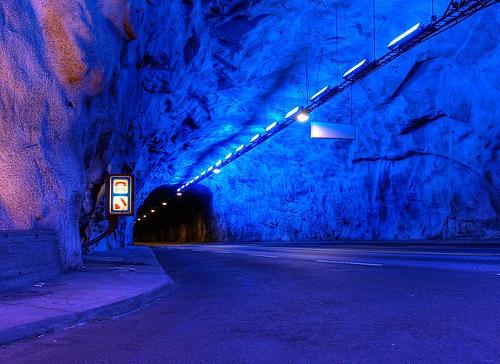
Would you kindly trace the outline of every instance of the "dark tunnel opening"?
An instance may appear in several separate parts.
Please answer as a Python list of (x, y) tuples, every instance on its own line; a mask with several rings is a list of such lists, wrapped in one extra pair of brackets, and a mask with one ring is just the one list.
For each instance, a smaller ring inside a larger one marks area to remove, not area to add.
[(138, 217), (135, 222), (134, 231), (134, 242), (166, 242), (170, 243), (199, 242), (213, 241), (212, 193), (209, 189), (201, 185), (194, 185), (180, 196), (177, 195), (177, 186), (163, 186), (156, 189), (147, 197), (142, 205), (138, 210)]

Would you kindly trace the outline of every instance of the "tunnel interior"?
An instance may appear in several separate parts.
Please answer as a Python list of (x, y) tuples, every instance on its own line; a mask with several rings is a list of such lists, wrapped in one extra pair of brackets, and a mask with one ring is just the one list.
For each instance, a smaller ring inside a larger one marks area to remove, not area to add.
[(144, 201), (138, 212), (134, 227), (134, 242), (166, 242), (170, 243), (199, 242), (213, 241), (215, 235), (213, 230), (212, 195), (211, 191), (205, 186), (197, 185), (179, 196), (176, 191), (179, 186), (163, 186), (154, 190)]

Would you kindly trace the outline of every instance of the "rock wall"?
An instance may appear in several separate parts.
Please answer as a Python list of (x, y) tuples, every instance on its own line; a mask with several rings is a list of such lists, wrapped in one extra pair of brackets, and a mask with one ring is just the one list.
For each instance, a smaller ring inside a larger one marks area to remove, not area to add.
[[(495, 30), (499, 23), (499, 9), (492, 8), (414, 50), (377, 73), (313, 115), (312, 120), (351, 123), (356, 124), (357, 136), (354, 142), (310, 140), (308, 126), (296, 125), (230, 166), (207, 184), (214, 192), (214, 208), (217, 216), (216, 227), (222, 240), (378, 239), (444, 239), (465, 238), (480, 239), (500, 237), (500, 128), (497, 120), (499, 88), (499, 37)], [(370, 53), (368, 48), (371, 39), (369, 18), (354, 13), (341, 21), (360, 30), (358, 37), (353, 30), (342, 30), (339, 42), (342, 72)], [(323, 33), (321, 38), (311, 42), (312, 48), (301, 49), (308, 59), (309, 75), (315, 75), (308, 87), (316, 90), (336, 79), (336, 58)], [(414, 22), (395, 15), (395, 9), (405, 9), (391, 2), (382, 4), (379, 9), (377, 39), (384, 45)], [(302, 26), (297, 32), (310, 32), (314, 38), (316, 28), (327, 29), (327, 24), (311, 22), (309, 27)], [(302, 78), (297, 87), (307, 91), (307, 67), (294, 69)], [(420, 4), (412, 4), (412, 18), (427, 19)], [(288, 103), (290, 108), (305, 101), (299, 97)], [(352, 11), (361, 6), (357, 1), (343, 11)], [(384, 50), (377, 47), (378, 55)]]
[[(376, 2), (375, 46), (373, 50), (372, 1), (364, 0), (354, 2), (245, 0), (236, 1), (186, 0), (129, 0), (71, 1), (25, 0), (0, 3), (0, 116), (0, 229), (52, 228), (58, 232), (65, 267), (79, 266), (81, 240), (89, 240), (105, 228), (105, 181), (107, 173), (130, 172), (136, 177), (138, 207), (156, 187), (184, 182), (239, 145), (326, 84), (335, 85), (343, 72), (362, 58), (384, 53), (387, 42), (418, 21), (429, 22), (431, 12), (430, 2)], [(350, 142), (309, 140), (309, 125), (295, 125), (223, 170), (222, 174), (205, 182), (213, 193), (214, 223), (219, 239), (244, 240), (331, 239), (398, 239), (471, 237), (482, 238), (499, 237), (499, 138), (498, 115), (499, 15), (496, 5), (407, 54), (317, 111), (312, 120), (352, 123), (357, 127), (357, 140)], [(133, 218), (122, 219), (118, 232), (99, 247), (113, 248), (132, 242)], [(443, 11), (447, 1), (434, 1), (437, 14)]]
[[(61, 248), (62, 261), (64, 268), (76, 268), (81, 260), (79, 220), (85, 197), (86, 175), (93, 173), (85, 167), (83, 155), (93, 140), (88, 136), (102, 131), (93, 129), (97, 120), (101, 118), (107, 124), (114, 114), (108, 109), (105, 113), (92, 105), (92, 100), (109, 87), (119, 68), (120, 52), (128, 37), (126, 24), (127, 4), (121, 1), (81, 1), (43, 0), (21, 1), (7, 0), (0, 3), (0, 122), (0, 230), (40, 228), (55, 229)], [(106, 102), (108, 107), (115, 101), (107, 97)]]
[[(239, 160), (205, 183), (214, 193), (215, 230), (221, 240), (364, 239), (499, 238), (499, 128), (495, 116), (498, 111), (498, 95), (499, 37), (495, 30), (499, 22), (498, 8), (491, 8), (415, 49), (316, 112), (312, 120), (356, 124), (358, 138), (352, 142), (309, 140), (309, 125), (295, 125)], [(373, 45), (372, 1), (351, 2), (241, 1), (235, 2), (155, 2), (155, 15), (147, 5), (138, 26), (140, 34), (132, 52), (138, 55), (143, 91), (139, 115), (143, 132), (152, 135), (137, 142), (143, 147), (134, 171), (140, 178), (139, 202), (156, 187), (190, 179), (292, 108), (304, 101), (325, 84), (335, 85), (344, 71), (364, 57), (383, 54), (387, 42), (418, 21), (429, 22), (431, 15), (430, 2), (376, 2), (375, 51)], [(448, 3), (434, 2), (436, 13), (441, 13)]]

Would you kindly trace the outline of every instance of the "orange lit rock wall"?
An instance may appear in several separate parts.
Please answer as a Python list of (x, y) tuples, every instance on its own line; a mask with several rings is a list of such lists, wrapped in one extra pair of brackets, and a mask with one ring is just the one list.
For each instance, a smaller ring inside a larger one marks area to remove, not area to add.
[(77, 267), (80, 263), (80, 242), (78, 222), (82, 207), (87, 178), (83, 159), (85, 139), (92, 120), (99, 116), (96, 110), (87, 110), (85, 105), (111, 83), (119, 65), (120, 53), (131, 32), (126, 1), (86, 1), (44, 0), (22, 1), (9, 0), (0, 2), (0, 229), (50, 228), (57, 231), (63, 265), (67, 268)]

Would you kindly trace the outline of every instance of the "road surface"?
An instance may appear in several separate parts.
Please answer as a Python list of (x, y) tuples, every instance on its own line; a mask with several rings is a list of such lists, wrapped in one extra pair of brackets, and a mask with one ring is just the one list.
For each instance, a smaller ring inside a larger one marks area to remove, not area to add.
[(500, 363), (500, 251), (491, 249), (412, 247), (355, 247), (338, 247), (321, 244), (304, 246), (280, 244), (260, 245), (225, 244), (221, 245), (180, 245), (156, 248), (155, 252), (161, 263), (178, 285), (175, 294), (139, 311), (118, 318), (99, 321), (0, 348), (0, 363), (320, 363), (357, 362), (380, 363), (423, 362)]

